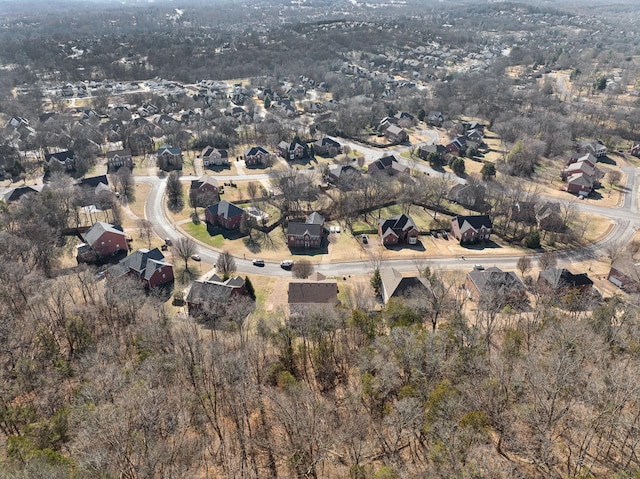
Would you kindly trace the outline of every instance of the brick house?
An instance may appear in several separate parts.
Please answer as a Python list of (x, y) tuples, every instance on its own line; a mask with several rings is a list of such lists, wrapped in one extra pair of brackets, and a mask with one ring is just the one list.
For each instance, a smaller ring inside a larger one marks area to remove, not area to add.
[(396, 143), (402, 143), (408, 141), (409, 137), (406, 131), (402, 128), (395, 124), (391, 124), (384, 130), (384, 134), (387, 139), (391, 142)]
[(577, 290), (582, 293), (591, 291), (593, 286), (593, 282), (586, 273), (575, 274), (566, 269), (550, 268), (540, 272), (537, 282), (540, 287), (552, 293), (566, 294), (573, 290)]
[(331, 308), (339, 304), (338, 295), (339, 290), (336, 280), (328, 280), (325, 276), (315, 271), (309, 278), (302, 280), (293, 280), (289, 282), (288, 291), (289, 321), (291, 321), (291, 326), (296, 327), (296, 319), (307, 316), (312, 310)]
[(392, 176), (398, 174), (409, 174), (410, 168), (401, 164), (394, 155), (391, 155), (380, 158), (376, 160), (372, 163), (368, 165), (367, 170), (370, 174), (385, 173)]
[(484, 302), (500, 310), (509, 305), (515, 307), (522, 306), (529, 303), (525, 293), (526, 289), (523, 283), (514, 272), (505, 272), (494, 266), (485, 270), (475, 270), (467, 274), (465, 280), (465, 287), (471, 297), (478, 303)]
[(640, 291), (640, 263), (636, 263), (633, 258), (625, 255), (619, 258), (616, 258), (611, 265), (607, 278), (609, 281), (624, 291), (630, 293), (636, 293)]
[(186, 299), (187, 306), (189, 315), (197, 318), (207, 319), (209, 311), (223, 309), (227, 307), (233, 300), (246, 294), (246, 281), (239, 276), (229, 278), (225, 281), (215, 274), (206, 281), (194, 281), (192, 284)]
[(59, 152), (45, 155), (45, 161), (49, 170), (60, 169), (64, 171), (72, 171), (76, 169), (76, 162), (75, 155), (73, 150), (67, 150)]
[(217, 179), (208, 175), (204, 175), (200, 179), (192, 180), (189, 192), (189, 196), (191, 200), (196, 206), (203, 207), (219, 201), (219, 188)]
[(183, 161), (182, 153), (180, 148), (167, 145), (162, 145), (158, 150), (156, 154), (158, 165), (162, 170), (181, 170)]
[(324, 155), (331, 157), (335, 157), (342, 152), (342, 147), (340, 143), (333, 139), (328, 137), (324, 137), (316, 141), (313, 145), (315, 154)]
[(137, 278), (149, 289), (169, 283), (174, 280), (174, 274), (172, 265), (164, 261), (165, 257), (157, 247), (151, 250), (144, 248), (137, 250), (107, 270), (106, 274), (109, 279), (114, 280), (126, 276)]
[(203, 162), (204, 167), (215, 166), (228, 165), (229, 163), (228, 151), (224, 149), (219, 149), (208, 146), (202, 150), (201, 155)]
[(229, 230), (239, 229), (244, 210), (236, 205), (225, 200), (219, 202), (208, 206), (205, 210), (205, 215), (206, 221), (210, 226), (223, 228)]
[(380, 275), (382, 283), (382, 298), (385, 304), (392, 298), (404, 298), (415, 295), (424, 295), (431, 294), (430, 284), (425, 278), (414, 276), (403, 276), (400, 272), (392, 268), (382, 270)]
[(132, 170), (133, 166), (132, 154), (130, 149), (124, 149), (120, 150), (116, 150), (108, 151), (106, 155), (108, 165), (108, 169), (111, 171), (117, 169), (121, 167), (126, 167)]
[(492, 222), (488, 215), (481, 215), (465, 216), (459, 215), (451, 219), (451, 234), (462, 244), (479, 242), (480, 241), (489, 241), (492, 228)]
[(419, 234), (419, 230), (417, 228), (415, 223), (411, 217), (405, 214), (401, 214), (387, 219), (378, 219), (378, 235), (380, 236), (382, 244), (386, 246), (401, 243), (407, 243), (411, 245), (416, 245)]
[(268, 164), (270, 159), (270, 154), (267, 150), (263, 148), (258, 146), (254, 146), (244, 152), (244, 161), (247, 166), (252, 166)]
[(324, 219), (319, 213), (315, 212), (309, 215), (304, 222), (289, 222), (287, 226), (287, 245), (291, 248), (318, 249), (321, 245), (324, 231)]
[(309, 157), (309, 151), (308, 147), (304, 144), (295, 141), (290, 143), (283, 141), (278, 144), (277, 149), (280, 156), (289, 161), (307, 158)]
[(126, 236), (121, 228), (104, 222), (97, 222), (84, 234), (83, 238), (86, 245), (90, 248), (93, 253), (99, 257), (105, 257), (119, 253), (128, 249)]

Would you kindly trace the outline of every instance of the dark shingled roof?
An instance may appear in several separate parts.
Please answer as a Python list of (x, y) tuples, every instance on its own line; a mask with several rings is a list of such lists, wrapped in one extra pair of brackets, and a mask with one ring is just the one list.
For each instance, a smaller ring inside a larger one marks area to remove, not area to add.
[(393, 297), (406, 297), (414, 293), (425, 294), (430, 292), (428, 281), (426, 279), (414, 276), (410, 277), (404, 277), (400, 272), (393, 268), (389, 269), (385, 269), (381, 271), (381, 277), (384, 291), (385, 301)]
[(245, 152), (245, 156), (253, 156), (259, 153), (268, 154), (267, 150), (263, 148), (258, 146), (254, 146)]
[(308, 280), (304, 281), (292, 281), (289, 283), (288, 296), (288, 304), (319, 304), (317, 303), (332, 304), (338, 302), (337, 297), (338, 289), (336, 280), (326, 280), (320, 281)]
[(216, 303), (227, 303), (235, 290), (242, 287), (246, 281), (238, 276), (223, 282), (217, 275), (213, 275), (209, 281), (196, 281), (192, 283), (189, 293), (187, 296), (187, 302), (193, 304)]
[(382, 219), (378, 220), (378, 224), (382, 226), (381, 227), (382, 236), (385, 236), (391, 233), (398, 234), (398, 232), (411, 230), (413, 228), (417, 229), (416, 225), (412, 218), (405, 214), (400, 214), (402, 215), (395, 216), (388, 219)]
[(228, 219), (243, 214), (244, 210), (236, 205), (225, 200), (223, 200), (218, 203), (208, 206), (207, 209), (211, 214), (216, 215), (222, 216)]
[(540, 272), (540, 276), (550, 285), (554, 288), (569, 287), (592, 286), (593, 282), (586, 273), (574, 274), (566, 269), (561, 269), (553, 268), (551, 269), (547, 269)]
[(461, 230), (465, 221), (469, 223), (470, 226), (477, 230), (481, 229), (483, 225), (486, 228), (492, 228), (492, 223), (490, 218), (486, 215), (481, 215), (465, 216), (459, 215), (454, 218), (458, 223)]
[(103, 184), (107, 186), (110, 184), (106, 175), (100, 175), (95, 177), (83, 178), (79, 183), (80, 186), (85, 186), (94, 188), (98, 186), (99, 184)]
[(485, 270), (475, 270), (467, 274), (471, 280), (477, 287), (480, 294), (487, 293), (496, 293), (505, 294), (516, 291), (525, 291), (524, 285), (514, 272), (504, 272), (496, 267), (492, 267)]

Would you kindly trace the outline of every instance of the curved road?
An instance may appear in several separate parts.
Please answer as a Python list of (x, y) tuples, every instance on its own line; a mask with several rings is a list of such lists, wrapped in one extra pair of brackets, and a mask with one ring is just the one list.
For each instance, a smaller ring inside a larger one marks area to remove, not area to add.
[[(609, 208), (593, 205), (587, 202), (576, 202), (577, 209), (583, 212), (605, 217), (613, 221), (614, 225), (605, 238), (593, 245), (575, 250), (559, 253), (559, 263), (568, 263), (598, 258), (606, 254), (606, 248), (610, 245), (623, 245), (629, 242), (640, 225), (640, 218), (638, 214), (638, 169), (624, 168), (628, 178), (624, 204), (618, 208)], [(152, 187), (145, 205), (145, 217), (153, 223), (156, 233), (162, 238), (168, 238), (174, 241), (184, 236), (183, 232), (174, 224), (168, 220), (164, 210), (164, 202), (163, 198), (166, 187), (166, 179), (161, 179), (156, 176), (135, 177), (136, 181), (150, 183)], [(416, 271), (418, 261), (422, 265), (451, 270), (470, 270), (475, 259), (471, 254), (465, 259), (456, 257), (442, 258), (432, 258), (422, 256), (412, 259), (384, 260), (388, 264), (401, 271)], [(353, 274), (366, 274), (372, 270), (373, 264), (367, 261), (350, 262), (316, 265), (316, 270), (328, 276), (345, 276)], [(253, 266), (251, 260), (236, 258), (238, 272), (286, 277), (291, 273), (280, 268), (279, 263), (266, 263), (264, 267)], [(521, 255), (510, 256), (483, 257), (477, 260), (506, 269), (515, 269), (517, 261)], [(219, 253), (204, 245), (198, 243), (198, 254), (208, 263), (215, 264)], [(239, 181), (248, 179), (261, 180), (269, 178), (267, 174), (233, 175), (217, 177), (222, 181)], [(193, 179), (192, 175), (183, 179)]]

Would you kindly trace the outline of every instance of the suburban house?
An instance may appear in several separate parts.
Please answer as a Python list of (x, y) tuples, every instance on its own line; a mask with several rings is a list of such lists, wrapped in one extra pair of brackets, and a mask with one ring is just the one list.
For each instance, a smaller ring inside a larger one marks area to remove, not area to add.
[(511, 220), (519, 223), (523, 223), (527, 225), (531, 225), (536, 224), (536, 203), (529, 201), (520, 201), (522, 202), (517, 202), (511, 205), (510, 210)]
[(73, 150), (68, 150), (55, 153), (45, 155), (45, 161), (49, 170), (58, 170), (71, 171), (75, 170), (76, 166), (76, 162), (75, 155)]
[(606, 156), (607, 152), (606, 146), (599, 140), (595, 141), (579, 141), (575, 142), (574, 147), (575, 151), (579, 153), (586, 154), (591, 154), (598, 158)]
[(409, 113), (407, 112), (398, 112), (398, 113), (394, 115), (394, 120), (395, 118), (397, 124), (402, 127), (409, 127), (414, 125), (415, 121), (415, 117)]
[(594, 186), (594, 182), (593, 178), (588, 175), (584, 173), (576, 173), (566, 178), (566, 183), (565, 190), (570, 193), (578, 194), (580, 196), (588, 196), (592, 191)]
[(287, 245), (291, 248), (296, 248), (315, 249), (320, 248), (322, 241), (324, 230), (324, 219), (318, 212), (313, 212), (308, 216), (304, 222), (289, 222), (287, 226)]
[(328, 176), (328, 181), (338, 186), (342, 186), (349, 189), (355, 187), (354, 182), (361, 174), (361, 170), (350, 165), (338, 165), (329, 169)]
[(479, 215), (467, 216), (459, 215), (451, 219), (451, 234), (462, 244), (473, 243), (481, 241), (489, 241), (492, 228), (492, 222), (488, 215)]
[(560, 203), (551, 201), (544, 201), (546, 202), (536, 203), (534, 209), (536, 222), (540, 230), (554, 232), (558, 233), (562, 232), (566, 229), (566, 225), (561, 213)]
[(164, 170), (181, 170), (182, 168), (183, 157), (180, 148), (167, 145), (162, 145), (158, 150), (156, 154), (157, 157), (158, 167)]
[(426, 117), (426, 121), (428, 125), (432, 126), (441, 127), (445, 119), (443, 115), (440, 111), (429, 111)]
[(500, 310), (508, 305), (515, 307), (525, 304), (527, 302), (525, 286), (514, 272), (505, 272), (494, 266), (483, 270), (474, 270), (466, 275), (465, 283), (465, 287), (471, 297), (477, 302), (485, 302), (489, 305), (493, 305)]
[(464, 155), (468, 147), (466, 138), (462, 136), (459, 136), (448, 143), (445, 147), (446, 151), (453, 154), (460, 156)]
[(132, 154), (130, 149), (123, 149), (121, 150), (114, 150), (106, 152), (107, 161), (109, 171), (114, 170), (124, 166), (132, 170), (133, 166)]
[(420, 158), (424, 160), (428, 160), (431, 155), (437, 155), (438, 159), (442, 160), (446, 152), (446, 148), (442, 145), (436, 144), (431, 144), (429, 145), (423, 145), (419, 147), (417, 153)]
[(30, 194), (39, 193), (43, 187), (35, 185), (36, 186), (22, 186), (9, 189), (3, 196), (4, 201), (8, 204), (12, 203), (17, 201), (24, 196)]
[(324, 137), (314, 142), (314, 150), (315, 154), (323, 155), (331, 157), (335, 157), (342, 152), (342, 148), (340, 143), (333, 139), (328, 137)]
[(411, 217), (405, 214), (401, 214), (387, 219), (378, 219), (378, 233), (384, 246), (393, 245), (400, 243), (407, 243), (414, 246), (418, 241), (419, 231), (415, 223)]
[(566, 269), (551, 268), (540, 272), (537, 283), (542, 288), (550, 292), (564, 294), (568, 293), (573, 290), (577, 290), (581, 292), (590, 292), (593, 286), (593, 282), (586, 273), (575, 274)]
[(591, 192), (597, 181), (602, 177), (602, 173), (596, 167), (597, 158), (591, 153), (578, 154), (574, 153), (570, 157), (565, 167), (561, 171), (561, 177), (566, 183), (565, 189), (569, 192), (577, 194), (581, 196), (588, 196)]
[(627, 255), (617, 258), (612, 262), (610, 270), (606, 278), (612, 283), (626, 292), (631, 293), (635, 293), (640, 292), (640, 263), (636, 263), (633, 258)]
[(210, 226), (217, 227), (221, 227), (228, 230), (239, 229), (244, 210), (236, 205), (225, 200), (219, 202), (208, 206), (205, 210), (205, 215), (206, 221)]
[(398, 125), (392, 124), (387, 127), (384, 132), (385, 137), (391, 142), (396, 143), (402, 143), (408, 141), (409, 137), (406, 131)]
[(78, 261), (89, 261), (110, 256), (127, 250), (128, 246), (125, 234), (121, 228), (104, 222), (97, 222), (83, 235), (84, 243), (77, 247), (77, 255)]
[(372, 174), (385, 173), (392, 176), (398, 174), (409, 174), (410, 168), (403, 165), (397, 160), (395, 156), (391, 155), (392, 156), (386, 156), (379, 159), (368, 165), (367, 171)]
[(229, 305), (232, 300), (246, 294), (246, 281), (239, 276), (232, 277), (225, 280), (215, 274), (206, 281), (194, 281), (191, 285), (186, 301), (189, 315), (193, 317), (207, 319), (208, 314), (212, 311), (216, 311)]
[(209, 146), (207, 146), (202, 150), (201, 155), (203, 162), (204, 167), (214, 166), (229, 165), (229, 160), (228, 151), (224, 149), (219, 149)]
[(481, 145), (484, 141), (484, 131), (479, 129), (470, 129), (465, 132), (465, 136), (467, 140), (474, 143), (478, 145)]
[(485, 189), (484, 185), (478, 184), (457, 184), (450, 189), (448, 196), (448, 200), (454, 202), (471, 209), (482, 210), (485, 204), (484, 197), (485, 199)]
[(302, 280), (291, 280), (288, 287), (288, 302), (291, 315), (301, 311), (311, 306), (333, 306), (338, 304), (338, 286), (336, 280), (327, 280), (325, 276), (315, 271), (309, 278)]
[(259, 146), (255, 146), (245, 151), (244, 155), (245, 165), (250, 166), (268, 164), (270, 158), (270, 154), (267, 150)]
[(219, 188), (217, 179), (208, 175), (204, 175), (198, 179), (191, 181), (189, 196), (191, 200), (196, 206), (203, 207), (207, 206), (219, 201)]
[(290, 143), (282, 141), (278, 144), (277, 148), (279, 155), (285, 159), (291, 161), (299, 159), (308, 158), (309, 156), (309, 151), (308, 147), (304, 144), (295, 141)]
[(157, 247), (151, 250), (144, 248), (137, 250), (106, 271), (107, 278), (114, 280), (127, 276), (133, 277), (138, 279), (149, 289), (169, 283), (174, 280), (174, 274), (172, 265), (164, 261), (165, 257)]
[(640, 157), (640, 143), (636, 143), (638, 144), (634, 144), (630, 151), (630, 154), (637, 157)]
[(393, 268), (383, 269), (380, 274), (382, 282), (382, 298), (385, 304), (392, 298), (404, 298), (415, 295), (422, 295), (431, 294), (430, 285), (427, 279), (416, 276), (403, 276), (400, 272)]

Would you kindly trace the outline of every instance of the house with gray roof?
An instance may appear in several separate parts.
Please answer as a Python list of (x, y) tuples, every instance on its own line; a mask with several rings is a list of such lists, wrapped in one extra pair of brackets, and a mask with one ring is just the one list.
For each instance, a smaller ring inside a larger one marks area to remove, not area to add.
[(208, 206), (205, 210), (205, 219), (208, 224), (214, 227), (220, 227), (229, 230), (239, 229), (244, 210), (236, 205), (225, 200), (219, 202)]
[(425, 278), (414, 276), (405, 276), (394, 268), (382, 269), (380, 273), (382, 284), (382, 298), (385, 304), (392, 298), (406, 298), (415, 295), (431, 294), (429, 281)]
[(78, 260), (91, 260), (90, 256), (107, 257), (127, 250), (128, 246), (126, 236), (121, 227), (102, 222), (97, 222), (83, 235), (84, 243), (89, 248), (84, 248), (82, 252), (78, 251)]
[(489, 241), (493, 225), (491, 220), (488, 215), (459, 215), (451, 219), (451, 233), (461, 244), (474, 243), (481, 241)]
[(382, 219), (378, 220), (378, 233), (384, 246), (393, 245), (400, 243), (407, 243), (411, 245), (416, 244), (419, 235), (419, 231), (414, 221), (409, 215), (403, 214), (386, 219)]
[(152, 288), (172, 282), (174, 279), (173, 266), (165, 261), (165, 257), (157, 247), (151, 250), (144, 248), (137, 250), (130, 255), (123, 259), (116, 265), (109, 268), (106, 273), (109, 279), (114, 280), (126, 276), (134, 277), (140, 280), (146, 288)]
[(528, 299), (526, 295), (526, 289), (523, 283), (514, 272), (505, 272), (494, 266), (483, 270), (474, 270), (466, 275), (465, 283), (465, 287), (473, 300), (486, 306), (496, 307), (499, 311), (509, 304), (513, 307), (518, 308), (528, 304)]
[(211, 314), (211, 311), (223, 309), (230, 304), (233, 299), (246, 294), (246, 281), (239, 276), (232, 277), (225, 280), (215, 274), (207, 280), (193, 282), (188, 293), (186, 300), (189, 315), (193, 317), (205, 319)]
[(329, 280), (320, 273), (316, 272), (308, 278), (303, 280), (291, 280), (288, 287), (288, 305), (299, 304), (325, 304), (334, 305), (338, 303), (337, 295), (338, 291), (337, 281), (334, 279)]
[(158, 167), (165, 171), (172, 170), (181, 170), (183, 161), (182, 153), (180, 148), (171, 146), (166, 144), (159, 147), (156, 154)]
[(321, 245), (324, 232), (324, 218), (318, 212), (313, 212), (308, 216), (304, 222), (296, 222), (292, 221), (287, 224), (287, 245), (291, 248), (318, 249)]

